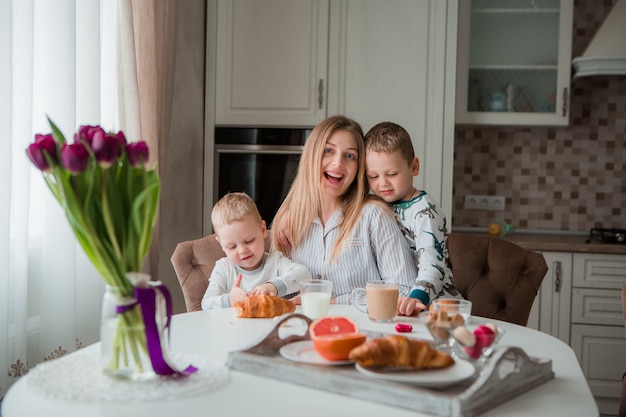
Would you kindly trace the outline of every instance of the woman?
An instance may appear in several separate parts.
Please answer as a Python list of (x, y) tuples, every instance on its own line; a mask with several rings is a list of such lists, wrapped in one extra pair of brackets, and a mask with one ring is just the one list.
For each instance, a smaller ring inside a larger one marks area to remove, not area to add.
[(382, 279), (398, 281), (400, 288), (398, 315), (413, 315), (426, 308), (419, 300), (408, 297), (417, 277), (417, 270), (409, 248), (392, 213), (385, 202), (374, 196), (369, 195), (365, 175), (365, 150), (362, 130), (359, 124), (343, 115), (328, 117), (315, 127), (306, 142), (299, 164), (298, 171), (290, 190), (274, 218), (273, 235), (273, 248), (284, 253), (294, 261), (305, 265), (315, 277), (333, 281), (334, 303), (348, 304), (351, 292), (354, 288), (363, 287), (367, 281)]

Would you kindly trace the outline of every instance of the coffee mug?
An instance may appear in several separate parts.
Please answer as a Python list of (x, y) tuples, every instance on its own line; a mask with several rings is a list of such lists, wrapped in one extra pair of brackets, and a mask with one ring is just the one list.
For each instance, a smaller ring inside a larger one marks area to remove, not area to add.
[(399, 291), (399, 286), (397, 282), (383, 280), (367, 281), (365, 288), (357, 288), (352, 291), (350, 297), (351, 302), (358, 310), (368, 314), (369, 319), (376, 322), (393, 322), (396, 316)]

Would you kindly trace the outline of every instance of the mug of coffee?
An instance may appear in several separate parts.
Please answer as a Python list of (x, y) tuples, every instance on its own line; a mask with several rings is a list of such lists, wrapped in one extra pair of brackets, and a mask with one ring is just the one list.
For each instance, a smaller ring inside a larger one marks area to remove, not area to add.
[(359, 310), (367, 314), (370, 320), (377, 322), (393, 322), (396, 316), (399, 291), (399, 286), (397, 282), (384, 280), (367, 281), (365, 288), (357, 288), (352, 291), (350, 297), (351, 303)]

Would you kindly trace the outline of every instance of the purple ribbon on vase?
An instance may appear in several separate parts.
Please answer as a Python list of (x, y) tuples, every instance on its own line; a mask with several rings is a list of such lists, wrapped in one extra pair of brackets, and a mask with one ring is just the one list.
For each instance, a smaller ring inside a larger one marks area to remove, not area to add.
[[(164, 331), (167, 330), (167, 334), (169, 339), (169, 330), (172, 313), (172, 305), (170, 293), (166, 287), (159, 282), (149, 282), (147, 287), (134, 287), (135, 302), (128, 305), (118, 305), (116, 308), (116, 313), (121, 314), (139, 304), (143, 316), (148, 352), (154, 370), (158, 375), (187, 376), (199, 370), (192, 365), (187, 366), (184, 370), (179, 370), (169, 361), (164, 345)], [(158, 323), (158, 318), (166, 317), (165, 325), (161, 327)]]

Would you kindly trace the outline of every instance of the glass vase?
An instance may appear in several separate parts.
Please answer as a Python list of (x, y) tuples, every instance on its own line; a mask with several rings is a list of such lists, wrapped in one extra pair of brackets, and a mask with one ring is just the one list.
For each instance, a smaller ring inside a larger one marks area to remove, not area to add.
[(101, 364), (105, 373), (111, 377), (128, 380), (140, 381), (153, 379), (158, 376), (153, 369), (147, 346), (145, 328), (141, 310), (138, 304), (133, 303), (133, 298), (124, 296), (118, 287), (106, 286), (102, 304), (100, 337), (101, 343)]

